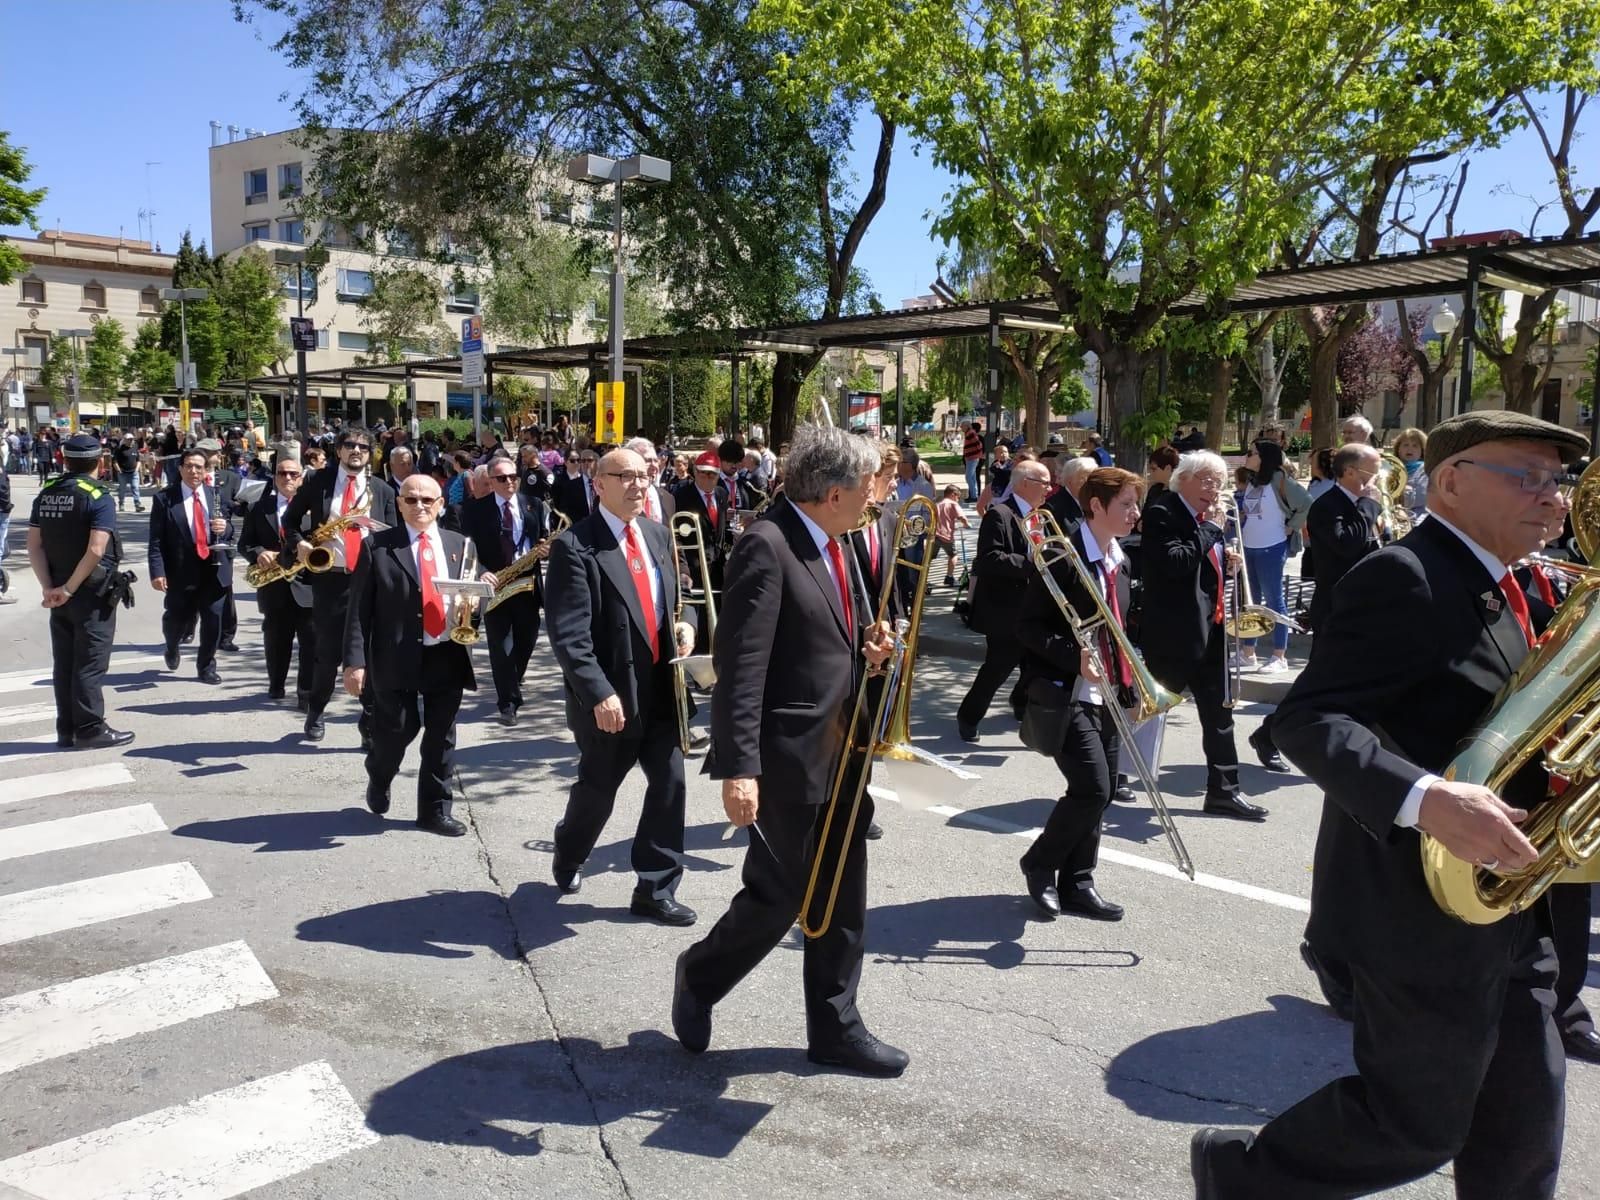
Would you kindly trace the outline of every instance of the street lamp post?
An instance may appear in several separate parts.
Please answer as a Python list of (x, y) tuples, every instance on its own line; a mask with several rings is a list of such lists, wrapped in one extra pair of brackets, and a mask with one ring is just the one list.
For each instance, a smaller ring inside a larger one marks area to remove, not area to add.
[[(314, 255), (314, 246), (312, 251), (274, 250), (274, 261), (281, 265), (293, 265), (296, 271), (297, 321), (303, 321), (305, 315), (303, 294), (306, 269), (310, 268), (314, 282), (326, 260), (326, 251)], [(306, 349), (295, 338), (297, 381), (295, 415), (295, 429), (302, 435), (307, 426), (309, 414), (306, 356)]]
[[(615, 187), (613, 203), (613, 263), (610, 279), (610, 382), (615, 386), (623, 385), (623, 308), (624, 274), (622, 268), (622, 188), (627, 180), (668, 183), (671, 178), (671, 162), (638, 153), (622, 161), (595, 154), (580, 154), (571, 159), (567, 166), (567, 175), (572, 181), (596, 184), (612, 183)], [(641, 427), (636, 415), (636, 427)]]
[(162, 288), (159, 294), (161, 299), (169, 301), (176, 300), (180, 307), (180, 333), (181, 361), (180, 365), (182, 401), (181, 423), (185, 426), (185, 433), (189, 432), (192, 393), (186, 320), (186, 302), (191, 301), (199, 302), (209, 298), (209, 288)]
[(71, 375), (71, 408), (69, 424), (75, 431), (81, 421), (81, 400), (80, 379), (83, 363), (79, 342), (80, 338), (87, 338), (93, 335), (93, 329), (75, 329), (61, 330), (61, 335), (71, 338), (73, 346), (73, 369)]
[[(1449, 347), (1450, 336), (1457, 327), (1457, 318), (1447, 301), (1441, 301), (1440, 306), (1431, 319), (1432, 330), (1442, 339), (1441, 354), (1441, 365), (1444, 365), (1444, 359)], [(1437, 419), (1444, 419), (1444, 382), (1442, 378), (1440, 388), (1440, 411)], [(1452, 411), (1450, 415), (1454, 415), (1459, 406), (1452, 395)], [(1449, 378), (1450, 371), (1446, 366), (1445, 379)]]

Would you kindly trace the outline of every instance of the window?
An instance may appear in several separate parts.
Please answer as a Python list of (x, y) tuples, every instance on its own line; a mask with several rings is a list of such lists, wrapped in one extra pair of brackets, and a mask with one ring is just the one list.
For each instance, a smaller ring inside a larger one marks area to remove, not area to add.
[(873, 389), (881, 393), (884, 387), (885, 367), (872, 367), (871, 371), (873, 378)]
[(417, 243), (415, 237), (408, 232), (397, 230), (390, 234), (387, 243), (387, 252), (392, 256), (413, 258), (417, 257)]
[(43, 280), (29, 277), (21, 280), (21, 298), (23, 303), (41, 305), (46, 303), (46, 288)]
[(614, 199), (595, 200), (591, 205), (588, 224), (593, 227), (611, 228), (614, 220)]
[(453, 238), (447, 231), (440, 238), (441, 254), (451, 262), (468, 265), (475, 265), (478, 260), (477, 254), (473, 252), (471, 248)]
[(24, 336), (21, 341), (26, 354), (29, 367), (38, 368), (42, 366), (49, 353), (49, 342), (48, 337)]
[(464, 286), (458, 289), (453, 287), (447, 296), (445, 304), (446, 311), (456, 313), (476, 313), (479, 308), (480, 297), (476, 287)]
[(281, 164), (278, 168), (279, 198), (287, 198), (300, 195), (302, 190), (302, 165), (298, 162), (286, 164)]
[(321, 328), (316, 331), (317, 335), (317, 348), (320, 350), (325, 350), (329, 348), (329, 331), (325, 328)]
[(106, 292), (104, 286), (92, 281), (83, 285), (82, 294), (82, 304), (85, 309), (106, 309)]
[(294, 265), (281, 265), (277, 268), (281, 295), (292, 299), (303, 292), (303, 298), (308, 302), (315, 302), (317, 295), (317, 272), (308, 269), (298, 268)]
[(270, 238), (270, 226), (268, 222), (245, 224), (244, 229), (247, 242), (252, 242), (266, 240)]
[(366, 237), (365, 227), (359, 224), (352, 226), (337, 222), (327, 222), (324, 226), (324, 241), (329, 247), (350, 248), (359, 247)]
[(244, 181), (245, 205), (253, 205), (268, 202), (268, 174), (266, 169), (262, 168), (245, 172)]
[(338, 346), (341, 350), (354, 351), (367, 351), (370, 347), (370, 340), (368, 334), (352, 332), (338, 332)]
[(361, 301), (371, 296), (374, 290), (374, 283), (372, 273), (368, 271), (340, 268), (338, 272), (337, 283), (337, 297), (343, 301)]
[(160, 311), (161, 305), (158, 288), (151, 287), (141, 290), (139, 297), (139, 312), (144, 313), (156, 313)]
[(305, 239), (305, 226), (303, 221), (298, 218), (278, 221), (278, 241), (293, 244), (303, 244)]
[(570, 197), (554, 191), (548, 191), (541, 203), (541, 211), (546, 220), (566, 224), (572, 224), (572, 201)]

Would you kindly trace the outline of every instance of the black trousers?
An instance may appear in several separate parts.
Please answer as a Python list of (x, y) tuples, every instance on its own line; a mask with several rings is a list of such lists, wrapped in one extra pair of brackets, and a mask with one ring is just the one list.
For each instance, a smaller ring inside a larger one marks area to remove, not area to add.
[(417, 792), (417, 819), (421, 820), (450, 814), (453, 788), (456, 722), (464, 691), (453, 669), (452, 644), (445, 645), (424, 647), (417, 688), (401, 690), (366, 687), (363, 695), (371, 697), (370, 747), (364, 760), (369, 779), (381, 787), (388, 787), (398, 771), (408, 746), (422, 733)]
[(116, 606), (82, 589), (64, 605), (50, 610), (49, 623), (53, 663), (52, 678), (56, 709), (56, 731), (59, 739), (98, 734), (105, 726), (102, 681), (109, 665), (116, 628)]
[[(1020, 664), (1022, 651), (1020, 642), (1009, 634), (987, 634), (985, 659), (957, 711), (958, 722), (976, 727), (986, 715), (996, 693), (1009, 676)], [(1010, 700), (1013, 710), (1020, 709), (1026, 697), (1019, 679), (1013, 689)]]
[(235, 601), (234, 591), (231, 587), (225, 592), (224, 605), (221, 620), (221, 640), (231, 642), (235, 641), (238, 625), (237, 607)]
[(218, 644), (221, 638), (221, 622), (225, 599), (232, 589), (225, 590), (218, 579), (208, 569), (200, 582), (188, 587), (170, 586), (165, 594), (162, 625), (166, 651), (176, 653), (180, 640), (192, 629), (197, 629), (195, 645), (197, 674), (214, 665)]
[[(342, 571), (332, 570), (315, 577), (312, 582), (313, 593), (314, 665), (308, 702), (308, 719), (321, 717), (334, 693), (341, 671), (346, 619), (349, 605), (350, 575)], [(364, 738), (371, 735), (374, 704), (371, 688), (364, 688), (360, 699), (361, 711), (357, 726)]]
[(522, 681), (537, 641), (540, 625), (540, 597), (531, 591), (512, 598), (483, 616), (483, 626), (488, 646), (492, 674), (499, 708), (520, 708), (523, 704)]
[(1595, 1029), (1593, 1017), (1581, 998), (1589, 967), (1593, 884), (1559, 884), (1548, 891), (1553, 940), (1558, 961), (1558, 977), (1555, 986), (1555, 1022), (1560, 1033), (1587, 1033)]
[(1067, 783), (1067, 793), (1058, 800), (1041, 833), (1021, 859), (1025, 870), (1049, 869), (1057, 873), (1057, 889), (1091, 886), (1098, 856), (1103, 813), (1110, 802), (1117, 775), (1120, 741), (1116, 726), (1102, 704), (1070, 703), (1066, 736), (1054, 759)]
[[(707, 936), (688, 950), (683, 957), (685, 987), (704, 1004), (716, 1005), (780, 943), (796, 921), (817, 852), (826, 806), (762, 802), (743, 865), (740, 890)], [(867, 795), (846, 841), (843, 810), (835, 819), (822, 855), (818, 891), (824, 897), (843, 852), (844, 870), (829, 930), (820, 938), (804, 940), (802, 974), (808, 1038), (811, 1045), (829, 1045), (865, 1029), (856, 1004), (865, 946), (867, 853), (865, 833), (873, 818), (873, 801)], [(820, 902), (811, 912), (812, 923), (822, 916)], [(847, 803), (854, 785), (851, 778), (843, 793)]]
[(1200, 662), (1192, 668), (1147, 656), (1146, 664), (1158, 682), (1175, 693), (1187, 689), (1193, 697), (1202, 735), (1202, 744), (1207, 764), (1206, 796), (1236, 795), (1240, 789), (1232, 709), (1225, 707), (1227, 684), (1226, 639), (1223, 626), (1213, 625)]
[(297, 692), (309, 693), (313, 687), (316, 643), (312, 609), (296, 603), (290, 591), (291, 585), (283, 581), (268, 585), (257, 594), (258, 605), (261, 612), (264, 652), (270, 689), (285, 689), (296, 640), (300, 648), (297, 678)]
[(614, 808), (617, 789), (636, 763), (646, 776), (646, 787), (640, 818), (632, 844), (631, 863), (637, 877), (637, 889), (658, 898), (672, 898), (682, 874), (686, 797), (684, 765), (670, 693), (660, 689), (646, 711), (632, 719), (618, 735), (598, 731), (591, 714), (573, 711), (574, 702), (569, 699), (569, 722), (580, 752), (577, 777), (571, 787), (565, 811), (554, 833), (555, 848), (564, 862), (580, 865), (588, 859)]
[(1462, 1200), (1538, 1200), (1554, 1196), (1563, 1135), (1565, 1058), (1552, 1018), (1556, 955), (1537, 912), (1506, 918), (1520, 923), (1510, 963), (1454, 979), (1423, 983), (1388, 971), (1352, 965), (1355, 994), (1354, 1055), (1359, 1074), (1335, 1080), (1268, 1123), (1250, 1146), (1228, 1144), (1213, 1155), (1221, 1195), (1242, 1200), (1310, 1200), (1361, 1196), (1402, 1184), (1454, 1161), (1456, 1193)]

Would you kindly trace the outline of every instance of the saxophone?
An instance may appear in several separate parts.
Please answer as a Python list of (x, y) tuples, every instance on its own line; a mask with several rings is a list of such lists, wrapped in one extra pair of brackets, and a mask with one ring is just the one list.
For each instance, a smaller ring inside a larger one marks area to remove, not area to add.
[(328, 571), (334, 564), (334, 556), (327, 544), (354, 525), (353, 518), (365, 514), (371, 506), (370, 492), (362, 503), (348, 514), (333, 517), (313, 529), (305, 539), (311, 543), (312, 549), (307, 559), (284, 566), (278, 563), (268, 567), (253, 564), (244, 572), (247, 583), (257, 590), (270, 584), (293, 579), (306, 569), (316, 575)]
[(536, 574), (537, 564), (548, 556), (553, 541), (570, 527), (571, 522), (565, 513), (555, 509), (551, 531), (533, 547), (495, 574), (495, 595), (485, 608), (485, 612), (491, 611), (504, 602), (537, 586), (538, 580)]

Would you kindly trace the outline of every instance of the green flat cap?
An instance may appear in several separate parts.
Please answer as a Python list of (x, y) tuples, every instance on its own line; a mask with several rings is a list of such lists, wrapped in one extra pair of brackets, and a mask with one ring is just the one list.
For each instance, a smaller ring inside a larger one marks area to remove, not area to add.
[(1563, 463), (1569, 464), (1589, 451), (1589, 439), (1578, 432), (1533, 416), (1507, 410), (1483, 410), (1463, 413), (1442, 422), (1427, 434), (1424, 469), (1430, 473), (1446, 460), (1484, 442), (1502, 440), (1530, 440), (1548, 442), (1557, 447)]

